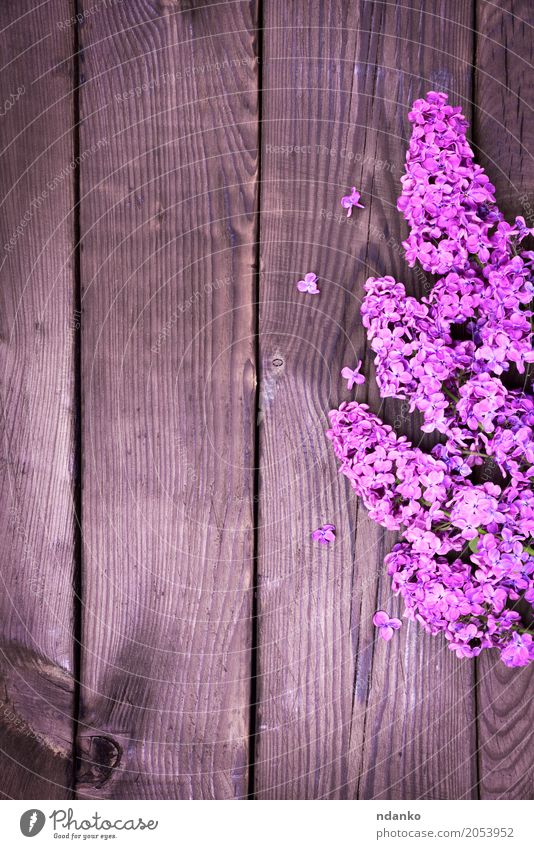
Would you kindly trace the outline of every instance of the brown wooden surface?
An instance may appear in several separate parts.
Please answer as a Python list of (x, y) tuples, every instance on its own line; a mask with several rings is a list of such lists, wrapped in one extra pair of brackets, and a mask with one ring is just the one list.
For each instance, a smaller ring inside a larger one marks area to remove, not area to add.
[[(532, 43), (528, 0), (423, 2), (186, 0), (137, 0), (87, 5), (84, 22), (69, 21), (85, 4), (55, 0), (37, 8), (25, 1), (0, 6), (3, 44), (0, 106), (22, 84), (26, 91), (0, 119), (2, 416), (1, 515), (0, 792), (7, 798), (165, 798), (532, 798), (532, 670), (507, 670), (490, 654), (476, 663), (457, 660), (441, 641), (406, 623), (391, 645), (377, 640), (370, 620), (378, 605), (398, 614), (382, 561), (395, 539), (372, 524), (338, 470), (325, 435), (327, 411), (346, 397), (339, 369), (362, 357), (368, 381), (355, 392), (399, 431), (420, 442), (419, 421), (400, 404), (379, 399), (359, 314), (364, 280), (371, 274), (394, 274), (420, 296), (427, 280), (407, 267), (400, 245), (408, 230), (396, 207), (407, 141), (409, 105), (429, 89), (445, 90), (474, 120), (474, 140), (507, 214), (534, 218), (533, 170)], [(3, 249), (34, 198), (57, 176), (54, 188), (8, 252)], [(353, 184), (361, 189), (366, 207), (347, 220), (338, 200)], [(310, 531), (329, 520), (337, 525), (337, 541), (330, 549), (311, 543)], [(300, 295), (294, 283), (309, 270), (319, 274), (320, 298)], [(73, 516), (78, 481), (83, 545), (76, 547)], [(80, 414), (81, 439), (74, 432), (74, 414)], [(81, 658), (74, 646), (81, 622)]]
[(66, 798), (72, 779), (73, 671), (73, 411), (73, 230), (73, 173), (71, 32), (60, 30), (55, 23), (69, 15), (70, 3), (56, 0), (36, 9), (31, 1), (0, 4), (2, 104), (0, 170), (1, 195), (0, 238), (0, 316), (2, 436), (0, 470), (0, 794), (12, 798)]
[[(489, 2), (479, 0), (477, 7), (478, 24), (476, 93), (477, 113), (475, 136), (481, 162), (490, 174), (495, 185), (499, 205), (510, 222), (517, 215), (523, 215), (534, 227), (534, 118), (532, 102), (532, 69), (534, 61), (532, 4), (527, 0), (506, 0), (497, 7)], [(532, 763), (532, 746), (534, 738), (534, 666), (518, 670), (505, 669), (494, 654), (484, 653), (479, 662), (479, 726), (480, 788), (481, 798), (534, 798), (534, 775)]]
[[(84, 82), (81, 89), (81, 149), (90, 149), (104, 138), (107, 144), (81, 165), (83, 441), (83, 629), (79, 793), (92, 797), (240, 798), (247, 790), (251, 626), (254, 372), (253, 288), (258, 117), (253, 5), (243, 2), (179, 10), (174, 4), (137, 3), (111, 5), (81, 28)], [(227, 57), (229, 66), (217, 67)]]
[[(336, 463), (324, 435), (327, 410), (346, 398), (339, 375), (341, 368), (361, 357), (372, 375), (359, 316), (364, 280), (372, 274), (393, 274), (421, 292), (422, 286), (406, 266), (400, 246), (407, 228), (394, 206), (405, 156), (409, 107), (414, 98), (446, 83), (453, 99), (469, 107), (472, 45), (471, 8), (464, 2), (449, 3), (426, 14), (406, 14), (390, 3), (309, 2), (304, 22), (298, 4), (267, 3), (264, 41), (261, 250), (262, 268), (260, 314), (261, 386), (273, 383), (273, 397), (261, 426), (259, 565), (259, 727), (256, 769), (259, 797), (398, 798), (470, 796), (476, 791), (473, 665), (459, 664), (443, 644), (410, 625), (391, 645), (377, 644), (371, 619), (376, 606), (397, 610), (382, 563), (386, 547), (381, 530), (366, 518), (345, 479), (336, 478)], [(381, 405), (372, 379), (356, 396), (369, 402), (400, 430), (420, 439), (418, 428), (397, 404)], [(353, 183), (361, 188), (367, 208), (347, 219), (338, 201)], [(338, 534), (335, 546), (327, 550), (310, 541), (310, 530), (327, 521), (336, 522)], [(306, 299), (296, 291), (294, 282), (310, 269), (320, 276), (321, 297)], [(276, 357), (284, 360), (282, 369), (273, 366)]]

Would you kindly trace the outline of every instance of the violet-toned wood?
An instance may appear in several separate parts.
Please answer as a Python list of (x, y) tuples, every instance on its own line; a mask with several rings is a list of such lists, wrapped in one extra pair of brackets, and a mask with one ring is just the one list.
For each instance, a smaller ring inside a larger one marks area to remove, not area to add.
[(78, 792), (84, 797), (155, 798), (240, 798), (247, 793), (248, 734), (251, 643), (254, 404), (254, 277), (258, 111), (254, 4), (242, 2), (216, 4), (144, 2), (107, 4), (79, 29), (82, 42), (81, 148), (95, 151), (81, 165), (83, 436), (83, 639)]
[[(407, 141), (409, 104), (430, 89), (445, 90), (474, 120), (474, 142), (506, 214), (534, 220), (531, 87), (532, 43), (528, 0), (440, 0), (436, 3), (351, 0), (264, 3), (150, 0), (101, 4), (76, 28), (72, 2), (56, 0), (37, 7), (25, 1), (0, 7), (0, 28), (4, 44), (0, 104), (13, 100), (2, 116), (0, 251), (3, 449), (0, 470), (0, 793), (13, 798), (66, 798), (72, 793), (73, 720), (78, 719), (76, 793), (85, 798), (241, 798), (247, 795), (249, 757), (255, 757), (253, 791), (257, 798), (532, 798), (532, 670), (509, 670), (487, 653), (476, 664), (457, 660), (442, 642), (407, 624), (388, 646), (377, 640), (370, 620), (377, 606), (398, 614), (382, 561), (394, 540), (371, 522), (338, 470), (325, 435), (327, 410), (352, 396), (367, 402), (399, 431), (428, 446), (407, 406), (379, 399), (359, 313), (365, 277), (392, 273), (420, 296), (431, 281), (406, 267), (401, 244), (408, 228), (395, 207)], [(79, 716), (75, 717), (74, 415), (82, 404), (82, 677)], [(75, 398), (76, 283), (75, 156), (80, 174), (81, 397)], [(257, 506), (258, 634), (257, 681), (251, 682), (255, 502)], [(347, 394), (338, 372), (362, 357), (367, 384)], [(311, 543), (311, 530), (330, 520), (338, 527), (332, 548)], [(294, 283), (309, 270), (319, 274), (320, 297), (298, 294)], [(366, 206), (347, 218), (338, 201), (355, 184)], [(258, 143), (261, 130), (261, 226), (258, 220)], [(260, 235), (259, 315), (254, 286)], [(259, 445), (259, 491), (254, 490), (255, 444)], [(77, 105), (81, 113), (79, 135), (73, 130)], [(260, 11), (264, 20), (263, 39), (257, 38)]]
[[(368, 402), (400, 430), (420, 441), (417, 423), (398, 405), (380, 405), (359, 314), (364, 280), (371, 274), (394, 274), (421, 294), (423, 281), (407, 269), (400, 245), (408, 230), (395, 205), (407, 142), (407, 113), (413, 99), (431, 89), (442, 89), (468, 109), (472, 70), (472, 5), (461, 0), (434, 5), (357, 2), (307, 3), (265, 3), (262, 118), (260, 342), (261, 368), (259, 583), (259, 703), (255, 790), (260, 798), (359, 798), (471, 797), (476, 784), (473, 666), (459, 663), (442, 642), (407, 624), (389, 647), (377, 640), (370, 620), (377, 605), (397, 613), (382, 562), (392, 543), (367, 517), (344, 479), (340, 479), (325, 433), (327, 410), (347, 397), (339, 375), (341, 368), (362, 357), (369, 383), (350, 395)], [(330, 549), (311, 542), (310, 532), (325, 521), (337, 524), (337, 541)], [(353, 184), (361, 190), (366, 208), (346, 218), (339, 201)], [(307, 271), (318, 273), (321, 295), (315, 298), (298, 293), (294, 283)]]
[(73, 360), (75, 325), (73, 258), (73, 174), (72, 29), (61, 25), (72, 13), (68, 0), (52, 0), (44, 5), (23, 0), (0, 5), (0, 37), (3, 45), (0, 78), (2, 148), (0, 155), (0, 316), (2, 441), (0, 467), (0, 791), (4, 798), (67, 798), (72, 784), (74, 553), (73, 458), (74, 405)]
[[(504, 0), (499, 4), (477, 2), (476, 111), (475, 139), (480, 160), (495, 185), (498, 204), (510, 222), (517, 215), (523, 215), (534, 227), (534, 118), (532, 102), (532, 68), (534, 61), (532, 4), (525, 0)], [(496, 653), (484, 653), (478, 664), (478, 678), (480, 794), (482, 798), (532, 799), (534, 795), (534, 775), (532, 759), (532, 746), (534, 738), (534, 667), (510, 670), (503, 666)]]

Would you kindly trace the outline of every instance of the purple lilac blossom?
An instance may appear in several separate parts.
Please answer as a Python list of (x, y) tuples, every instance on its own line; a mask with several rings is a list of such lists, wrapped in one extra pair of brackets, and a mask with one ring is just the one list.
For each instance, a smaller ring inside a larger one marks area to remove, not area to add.
[(356, 366), (353, 370), (349, 367), (344, 367), (341, 372), (342, 377), (347, 380), (347, 389), (350, 391), (355, 384), (360, 385), (364, 383), (365, 379), (364, 375), (360, 374), (360, 370), (362, 366), (362, 361), (359, 359)]
[(312, 539), (323, 544), (329, 544), (335, 540), (335, 526), (331, 524), (325, 524), (311, 533)]
[(317, 286), (317, 275), (309, 271), (305, 276), (303, 280), (298, 281), (297, 288), (300, 292), (314, 295), (321, 293)]
[(351, 216), (353, 208), (364, 208), (363, 204), (360, 201), (361, 196), (359, 190), (358, 192), (353, 185), (350, 195), (342, 197), (341, 202), (342, 207), (347, 210), (347, 217)]
[(398, 618), (390, 618), (389, 614), (382, 610), (378, 610), (373, 617), (373, 623), (378, 630), (380, 635), (385, 641), (389, 641), (393, 636), (395, 631), (400, 629), (402, 624)]
[[(430, 292), (420, 301), (407, 295), (403, 284), (388, 276), (367, 280), (361, 315), (374, 356), (380, 396), (407, 399), (411, 410), (423, 413), (423, 431), (441, 433), (441, 442), (428, 454), (413, 446), (360, 403), (345, 403), (330, 413), (331, 427), (327, 433), (345, 474), (374, 521), (401, 534), (401, 540), (385, 559), (394, 592), (402, 596), (408, 616), (432, 634), (442, 633), (458, 657), (474, 657), (486, 648), (496, 648), (506, 666), (522, 666), (534, 660), (534, 626), (524, 627), (516, 603), (534, 604), (534, 399), (530, 383), (528, 391), (508, 388), (503, 379), (512, 367), (521, 375), (534, 359), (532, 344), (533, 254), (521, 244), (533, 231), (520, 216), (508, 225), (496, 204), (493, 185), (477, 164), (466, 138), (467, 123), (458, 108), (447, 105), (447, 95), (432, 92), (415, 103), (409, 117), (413, 127), (398, 206), (411, 228), (404, 246), (410, 266), (419, 261), (425, 270), (438, 276)], [(491, 481), (478, 475), (481, 465), (498, 473)], [(377, 627), (387, 629), (388, 614), (379, 610)]]
[[(412, 446), (405, 437), (399, 437), (363, 405), (351, 402), (330, 413), (331, 427), (327, 434), (341, 463), (340, 471), (345, 474), (375, 521), (389, 529), (402, 531), (402, 542), (396, 545), (386, 561), (394, 592), (402, 595), (408, 616), (421, 624), (432, 634), (443, 631), (451, 649), (461, 657), (474, 657), (484, 648), (494, 647), (503, 650), (509, 645), (520, 624), (520, 614), (506, 606), (521, 599), (534, 600), (534, 554), (529, 545), (534, 529), (534, 493), (488, 482), (477, 485), (448, 469), (446, 463)], [(518, 651), (513, 657), (515, 665), (526, 653)], [(510, 652), (503, 654), (504, 663), (512, 658)], [(528, 658), (534, 660), (534, 646)]]

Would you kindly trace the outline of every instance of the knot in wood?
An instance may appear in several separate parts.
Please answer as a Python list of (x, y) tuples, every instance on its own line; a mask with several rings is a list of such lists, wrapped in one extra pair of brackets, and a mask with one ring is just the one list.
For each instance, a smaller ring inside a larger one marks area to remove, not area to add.
[(89, 737), (82, 737), (79, 743), (79, 752), (77, 762), (77, 779), (79, 783), (89, 784), (98, 788), (106, 783), (120, 763), (122, 755), (122, 747), (110, 737), (97, 735)]

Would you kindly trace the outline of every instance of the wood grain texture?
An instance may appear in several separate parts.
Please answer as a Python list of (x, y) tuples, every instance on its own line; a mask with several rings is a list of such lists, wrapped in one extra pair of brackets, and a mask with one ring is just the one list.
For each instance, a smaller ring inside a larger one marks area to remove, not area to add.
[(105, 141), (82, 165), (82, 288), (84, 590), (79, 795), (102, 798), (241, 798), (247, 790), (252, 584), (254, 402), (255, 384), (253, 311), (258, 110), (254, 4), (143, 2), (109, 4), (79, 30), (82, 41), (81, 147), (88, 150)]
[[(399, 404), (380, 404), (358, 312), (365, 279), (372, 274), (393, 274), (421, 294), (425, 280), (408, 271), (400, 247), (407, 228), (395, 208), (408, 134), (407, 111), (414, 98), (433, 88), (448, 90), (452, 100), (469, 109), (472, 47), (472, 6), (464, 2), (418, 3), (316, 2), (306, 4), (265, 3), (261, 179), (260, 400), (259, 655), (256, 791), (259, 798), (463, 798), (473, 796), (476, 783), (473, 667), (458, 663), (443, 643), (406, 624), (391, 646), (377, 644), (370, 619), (377, 606), (396, 612), (382, 562), (393, 541), (368, 520), (346, 482), (338, 477), (333, 455), (324, 435), (327, 411), (346, 397), (339, 375), (341, 368), (361, 357), (370, 382), (355, 392), (398, 429), (419, 439), (417, 424)], [(367, 207), (347, 219), (338, 202), (352, 184), (361, 190)], [(313, 545), (309, 533), (325, 521), (337, 524), (337, 541), (331, 548)], [(320, 297), (299, 295), (294, 283), (310, 269), (319, 275)]]
[[(534, 116), (532, 98), (533, 65), (534, 61), (532, 15), (532, 4), (525, 0), (506, 0), (498, 5), (479, 1), (477, 5), (476, 114), (475, 138), (480, 160), (496, 187), (497, 202), (509, 221), (522, 214), (530, 227), (534, 226)], [(532, 747), (534, 739), (534, 668), (510, 670), (503, 667), (496, 653), (484, 653), (478, 664), (480, 793), (482, 798), (534, 799), (534, 772), (532, 760)]]
[[(255, 760), (253, 792), (257, 798), (532, 798), (533, 669), (509, 670), (487, 652), (475, 663), (458, 661), (441, 640), (408, 623), (389, 645), (377, 640), (370, 619), (379, 606), (399, 615), (382, 562), (396, 538), (371, 522), (338, 469), (325, 434), (328, 409), (353, 396), (419, 444), (430, 445), (405, 404), (380, 400), (359, 314), (365, 278), (390, 273), (420, 296), (430, 282), (405, 264), (401, 243), (408, 229), (395, 207), (408, 139), (408, 106), (429, 89), (443, 90), (473, 118), (474, 144), (509, 220), (521, 213), (534, 226), (531, 4), (526, 0), (367, 1), (127, 0), (86, 5), (87, 17), (78, 27), (72, 16), (84, 2), (7, 0), (1, 4), (0, 309), (2, 448), (0, 459), (0, 795), (5, 798), (245, 798), (250, 756)], [(77, 738), (74, 742), (74, 492), (76, 460), (82, 460), (82, 679)], [(257, 507), (258, 635), (257, 682), (251, 682), (255, 503)], [(361, 357), (368, 383), (347, 394), (338, 372)], [(337, 525), (337, 543), (330, 548), (311, 543), (311, 530), (330, 520)], [(338, 201), (355, 184), (367, 206), (347, 219)], [(309, 270), (319, 274), (320, 297), (300, 295), (294, 285)], [(81, 320), (81, 398), (75, 398), (76, 330)], [(75, 458), (74, 419), (82, 404), (82, 457)], [(259, 444), (259, 492), (254, 479), (256, 436)], [(77, 314), (76, 271), (80, 273), (82, 314)], [(80, 218), (73, 216), (79, 174)], [(79, 270), (72, 261), (80, 229)], [(254, 282), (259, 250), (259, 306)], [(261, 191), (257, 148), (262, 132)], [(256, 37), (262, 7), (264, 36)]]
[(73, 326), (74, 322), (72, 252), (73, 242), (72, 33), (56, 26), (71, 14), (68, 0), (54, 0), (38, 7), (27, 0), (0, 5), (0, 29), (3, 48), (0, 74), (2, 145), (0, 156), (0, 351), (2, 437), (0, 470), (0, 794), (8, 798), (67, 798), (72, 784), (73, 667), (73, 379)]

